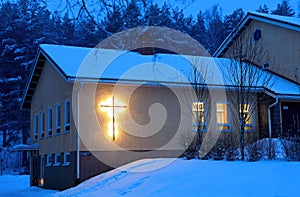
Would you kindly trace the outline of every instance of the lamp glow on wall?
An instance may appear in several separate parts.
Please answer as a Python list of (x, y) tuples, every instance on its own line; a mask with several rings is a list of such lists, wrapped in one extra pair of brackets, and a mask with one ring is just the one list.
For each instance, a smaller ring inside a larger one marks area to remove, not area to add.
[(117, 124), (116, 119), (119, 113), (125, 110), (126, 106), (113, 96), (109, 98), (101, 103), (100, 107), (101, 111), (106, 112), (110, 120), (109, 119), (108, 126), (108, 135), (113, 138), (112, 139), (114, 142), (118, 132), (118, 128)]

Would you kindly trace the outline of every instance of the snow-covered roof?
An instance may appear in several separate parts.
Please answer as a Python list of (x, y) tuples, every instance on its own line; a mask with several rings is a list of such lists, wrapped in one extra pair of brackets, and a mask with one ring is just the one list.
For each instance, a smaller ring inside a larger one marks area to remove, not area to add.
[(255, 16), (259, 16), (259, 17), (268, 19), (284, 23), (286, 23), (297, 26), (299, 27), (300, 25), (300, 18), (294, 17), (282, 16), (278, 15), (270, 14), (255, 12), (248, 12), (249, 15)]
[[(233, 61), (229, 59), (169, 54), (165, 54), (143, 55), (137, 52), (107, 49), (98, 49), (44, 44), (40, 46), (40, 58), (43, 65), (45, 60), (41, 58), (41, 54), (55, 67), (66, 80), (81, 80), (103, 82), (150, 83), (150, 84), (161, 83), (184, 84), (197, 83), (206, 84), (210, 86), (224, 86), (228, 87), (234, 85), (227, 75), (229, 72), (230, 65)], [(263, 87), (263, 82), (257, 83), (258, 88), (268, 88), (273, 94), (292, 95), (296, 95), (300, 94), (299, 85), (273, 74), (274, 84), (272, 87)], [(198, 71), (202, 74), (205, 81), (201, 80), (194, 81), (194, 74), (193, 65), (197, 67)], [(260, 77), (270, 73), (257, 67), (261, 73)], [(34, 87), (29, 88), (34, 90)], [(39, 66), (37, 62), (36, 67)], [(37, 69), (43, 69), (41, 67)]]
[(215, 57), (220, 57), (225, 50), (226, 50), (228, 46), (234, 38), (238, 35), (240, 31), (242, 31), (249, 22), (250, 21), (254, 20), (259, 21), (281, 27), (294, 30), (300, 32), (300, 18), (283, 16), (262, 13), (256, 12), (248, 12), (246, 15), (237, 26), (229, 35), (223, 42), (213, 55)]
[(20, 145), (15, 145), (13, 148), (14, 151), (28, 151), (37, 150), (39, 149), (39, 145), (37, 144), (33, 144), (29, 145), (25, 144), (18, 144)]

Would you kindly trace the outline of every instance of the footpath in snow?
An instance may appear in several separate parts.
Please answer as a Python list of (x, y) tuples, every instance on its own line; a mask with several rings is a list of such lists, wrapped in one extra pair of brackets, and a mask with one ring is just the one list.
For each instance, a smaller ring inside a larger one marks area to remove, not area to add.
[[(110, 196), (191, 196), (283, 196), (298, 196), (300, 177), (300, 162), (273, 161), (245, 162), (238, 161), (232, 162), (225, 161), (199, 160), (190, 160), (176, 159), (173, 163), (171, 159), (145, 159), (123, 166), (121, 170), (117, 169), (108, 172), (92, 178), (82, 183), (76, 187), (60, 192), (59, 191), (47, 190), (35, 187), (29, 187), (29, 176), (0, 176), (0, 196), (31, 196), (35, 195), (40, 196)], [(162, 168), (158, 168), (165, 165), (166, 163), (170, 163)]]

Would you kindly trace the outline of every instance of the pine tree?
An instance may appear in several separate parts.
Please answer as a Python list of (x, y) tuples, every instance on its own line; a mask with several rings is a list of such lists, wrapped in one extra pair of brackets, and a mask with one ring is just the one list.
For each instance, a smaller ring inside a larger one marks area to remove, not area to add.
[(128, 29), (140, 26), (143, 24), (143, 17), (140, 11), (139, 7), (136, 2), (137, 1), (132, 0), (129, 4), (125, 11), (124, 12), (123, 16), (124, 24), (124, 29)]
[(214, 5), (211, 10), (206, 11), (206, 19), (208, 34), (208, 44), (209, 42), (208, 49), (211, 54), (213, 54), (214, 53), (223, 41), (225, 38), (226, 33), (225, 28), (225, 26), (223, 22), (220, 7), (219, 9), (218, 5)]
[(195, 24), (192, 27), (191, 36), (195, 39), (205, 48), (209, 47), (208, 46), (207, 40), (208, 38), (208, 34), (207, 30), (205, 26), (204, 16), (201, 10), (197, 15), (197, 19)]
[(226, 31), (226, 36), (230, 34), (243, 18), (245, 14), (242, 8), (237, 8), (239, 9), (234, 10), (232, 14), (228, 15), (227, 14), (224, 18), (224, 23)]
[(260, 4), (260, 7), (255, 11), (257, 12), (264, 13), (268, 14), (269, 13), (269, 9), (265, 3), (262, 7)]
[(281, 0), (283, 1), (279, 4), (277, 4), (277, 8), (276, 9), (271, 11), (271, 14), (285, 16), (293, 16), (295, 15), (295, 11), (292, 9), (287, 0)]

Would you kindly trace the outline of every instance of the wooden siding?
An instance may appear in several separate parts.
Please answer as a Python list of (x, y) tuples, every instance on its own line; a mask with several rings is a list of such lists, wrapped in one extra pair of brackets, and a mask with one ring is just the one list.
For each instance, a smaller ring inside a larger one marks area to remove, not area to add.
[[(282, 76), (289, 78), (297, 82), (300, 82), (300, 33), (293, 30), (254, 20), (247, 26), (241, 34), (246, 37), (247, 41), (252, 41), (252, 33), (257, 29), (261, 29), (262, 33), (262, 39), (258, 42), (263, 42), (263, 49), (267, 52), (267, 56), (259, 62), (253, 62), (261, 66), (265, 62), (270, 62), (270, 70), (277, 73)], [(228, 52), (223, 53), (223, 57), (228, 57)], [(226, 50), (229, 51), (231, 46)]]
[[(39, 154), (43, 154), (56, 153), (70, 151), (75, 151), (75, 141), (74, 122), (71, 113), (71, 131), (66, 133), (63, 131), (64, 125), (64, 103), (67, 99), (71, 100), (72, 92), (72, 84), (66, 82), (64, 78), (48, 63), (50, 62), (46, 62), (31, 102), (31, 143), (38, 143), (40, 147), (39, 150)], [(58, 136), (55, 132), (55, 105), (59, 103), (61, 105), (60, 116), (61, 133)], [(50, 106), (53, 110), (52, 115), (52, 137), (48, 136), (47, 123), (48, 116), (47, 111)], [(40, 112), (45, 112), (45, 137), (41, 139), (40, 132)], [(34, 139), (33, 130), (33, 118), (34, 114), (39, 115), (38, 128), (38, 140)]]

